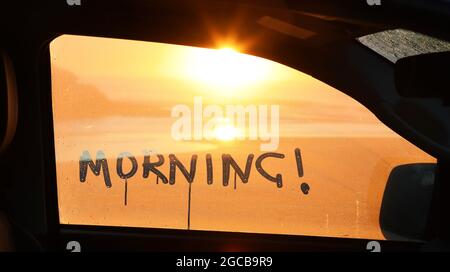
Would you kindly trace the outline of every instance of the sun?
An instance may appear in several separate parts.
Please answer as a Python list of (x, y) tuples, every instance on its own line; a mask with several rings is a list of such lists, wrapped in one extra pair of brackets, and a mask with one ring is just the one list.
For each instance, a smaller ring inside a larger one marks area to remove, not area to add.
[(271, 67), (270, 63), (266, 60), (256, 57), (240, 53), (230, 47), (226, 47), (221, 49), (204, 49), (196, 48), (193, 52), (187, 63), (187, 71), (190, 77), (202, 83), (206, 84), (209, 89), (217, 91), (220, 95), (231, 95), (236, 93), (236, 91), (241, 90), (252, 85), (259, 84), (268, 77)]
[(223, 118), (215, 118), (211, 120), (214, 124), (214, 126), (209, 129), (205, 131), (205, 135), (209, 135), (206, 137), (211, 140), (216, 140), (224, 142), (230, 142), (235, 140), (236, 139), (240, 139), (242, 135), (240, 129), (236, 127), (230, 119), (222, 117)]
[(219, 125), (215, 128), (214, 133), (216, 139), (222, 141), (232, 141), (238, 137), (239, 137), (239, 131), (237, 128), (230, 124), (225, 124), (223, 125)]

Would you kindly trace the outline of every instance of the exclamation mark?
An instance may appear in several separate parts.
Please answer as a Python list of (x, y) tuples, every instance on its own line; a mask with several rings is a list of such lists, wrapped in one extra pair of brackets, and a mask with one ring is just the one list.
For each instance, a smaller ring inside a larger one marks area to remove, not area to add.
[[(301, 152), (299, 148), (296, 148), (295, 151), (295, 156), (296, 160), (298, 177), (303, 177), (304, 175), (303, 165), (302, 160)], [(300, 188), (303, 193), (303, 194), (307, 195), (308, 194), (310, 190), (310, 186), (306, 183), (301, 183)]]

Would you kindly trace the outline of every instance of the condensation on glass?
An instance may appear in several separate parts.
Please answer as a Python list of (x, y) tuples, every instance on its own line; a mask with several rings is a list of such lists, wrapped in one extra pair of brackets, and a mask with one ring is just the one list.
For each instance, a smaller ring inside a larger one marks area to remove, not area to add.
[(392, 29), (364, 36), (358, 38), (358, 41), (395, 64), (398, 59), (422, 54), (442, 52), (450, 51), (450, 43), (442, 40), (419, 33), (403, 29)]
[(63, 35), (50, 42), (53, 111), (59, 216), (61, 224), (144, 227), (151, 228), (181, 229), (383, 239), (379, 224), (380, 207), (384, 188), (391, 170), (396, 166), (410, 163), (435, 162), (434, 158), (428, 155), (389, 129), (361, 104), (335, 89), (303, 73), (264, 59), (237, 53), (231, 48), (214, 50), (166, 44), (103, 38)]

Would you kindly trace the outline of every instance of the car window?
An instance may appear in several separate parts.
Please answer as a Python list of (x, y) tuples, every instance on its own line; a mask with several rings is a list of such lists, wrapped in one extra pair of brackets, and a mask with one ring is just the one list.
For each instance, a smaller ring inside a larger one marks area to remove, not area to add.
[(347, 95), (301, 72), (268, 60), (238, 53), (239, 46), (228, 45), (216, 50), (158, 43), (105, 38), (63, 35), (50, 43), (54, 134), (60, 224), (65, 224), (180, 229), (383, 239), (379, 223), (380, 206), (385, 185), (392, 168), (402, 164), (432, 162), (436, 160), (382, 124), (369, 110)]

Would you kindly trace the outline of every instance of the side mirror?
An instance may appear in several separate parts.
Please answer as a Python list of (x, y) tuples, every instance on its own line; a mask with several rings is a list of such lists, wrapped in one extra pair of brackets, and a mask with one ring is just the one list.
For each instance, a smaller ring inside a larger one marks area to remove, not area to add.
[(426, 231), (433, 195), (433, 191), (435, 179), (436, 164), (427, 163), (417, 164), (408, 164), (395, 167), (390, 173), (383, 197), (380, 215), (380, 225), (384, 236), (389, 240), (421, 241), (426, 240)]
[(450, 52), (439, 52), (437, 53), (433, 53), (414, 56), (399, 59), (395, 65), (395, 78), (397, 90), (401, 96), (415, 98), (421, 98), (425, 97), (442, 99), (445, 106), (450, 106)]
[(408, 125), (416, 134), (415, 138), (422, 148), (426, 147), (433, 151), (432, 156), (450, 159), (450, 52), (442, 52), (419, 55), (403, 58), (398, 60), (395, 65), (395, 79), (396, 89), (401, 98), (393, 103), (393, 108), (397, 116), (400, 120)]

